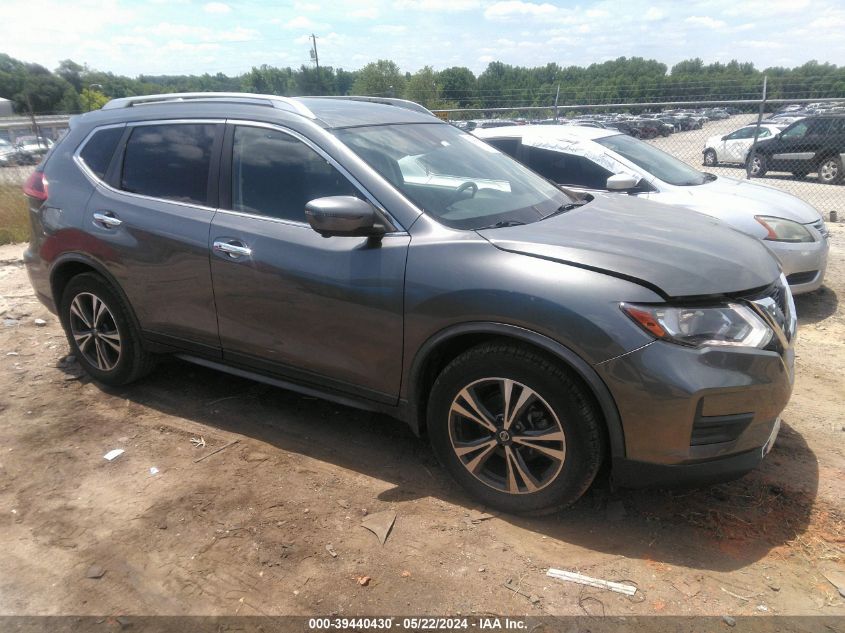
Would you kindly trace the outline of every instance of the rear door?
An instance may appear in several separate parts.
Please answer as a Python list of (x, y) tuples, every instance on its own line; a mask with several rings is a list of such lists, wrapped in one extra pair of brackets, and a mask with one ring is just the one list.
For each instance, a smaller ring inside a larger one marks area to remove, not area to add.
[(366, 196), (355, 182), (319, 149), (297, 133), (273, 126), (245, 123), (229, 125), (224, 146), (221, 182), (221, 208), (214, 218), (210, 237), (212, 273), (224, 359), (234, 364), (286, 377), (299, 382), (390, 403), (398, 399), (402, 357), (404, 273), (410, 236), (398, 230), (377, 239), (362, 237), (320, 237), (305, 220), (304, 207), (312, 199), (336, 195)]
[[(118, 281), (132, 305), (146, 336), (161, 342), (219, 354), (219, 342), (210, 273), (208, 235), (217, 202), (217, 173), (224, 123), (215, 121), (164, 121), (130, 124), (125, 128), (118, 149), (105, 174), (99, 166), (101, 176), (86, 166), (98, 183), (88, 205), (85, 237), (94, 239), (82, 247), (97, 257)], [(86, 154), (84, 145), (78, 156)]]

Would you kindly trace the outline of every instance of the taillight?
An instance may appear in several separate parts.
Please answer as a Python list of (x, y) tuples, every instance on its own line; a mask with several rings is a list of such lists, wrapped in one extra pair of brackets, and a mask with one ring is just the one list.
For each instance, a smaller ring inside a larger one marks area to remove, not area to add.
[(37, 170), (32, 173), (23, 186), (23, 191), (26, 195), (43, 202), (47, 200), (48, 196), (48, 182), (46, 177), (42, 171)]

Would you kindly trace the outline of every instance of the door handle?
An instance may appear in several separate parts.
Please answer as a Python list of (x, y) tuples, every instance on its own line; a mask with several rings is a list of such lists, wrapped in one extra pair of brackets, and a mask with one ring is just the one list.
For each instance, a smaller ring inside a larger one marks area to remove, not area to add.
[(233, 240), (230, 241), (218, 240), (213, 241), (213, 247), (214, 251), (221, 253), (231, 258), (235, 259), (246, 256), (250, 256), (252, 252), (250, 248), (245, 245), (241, 242)]
[(109, 211), (93, 212), (93, 218), (94, 222), (106, 228), (115, 228), (121, 225), (122, 221)]

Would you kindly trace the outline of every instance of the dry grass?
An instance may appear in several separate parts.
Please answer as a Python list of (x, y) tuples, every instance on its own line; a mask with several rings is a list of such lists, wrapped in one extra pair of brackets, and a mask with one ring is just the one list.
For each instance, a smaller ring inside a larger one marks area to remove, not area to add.
[(30, 226), (28, 215), (27, 202), (21, 190), (21, 185), (16, 183), (0, 183), (0, 245), (10, 243), (23, 242), (28, 240), (30, 235)]

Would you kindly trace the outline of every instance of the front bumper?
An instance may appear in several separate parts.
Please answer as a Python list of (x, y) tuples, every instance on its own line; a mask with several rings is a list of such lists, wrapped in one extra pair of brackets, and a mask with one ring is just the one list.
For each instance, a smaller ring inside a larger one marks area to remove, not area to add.
[(716, 348), (692, 349), (657, 340), (642, 348), (595, 366), (617, 403), (625, 439), (625, 455), (613, 456), (613, 477), (616, 484), (625, 487), (662, 484), (681, 485), (719, 481), (739, 476), (757, 465), (792, 391), (794, 353), (791, 348), (783, 352), (740, 348)]
[(817, 241), (809, 243), (793, 243), (762, 241), (777, 258), (781, 264), (784, 273), (789, 280), (791, 290), (793, 295), (811, 292), (818, 289), (823, 283), (827, 264), (829, 248), (829, 239), (825, 236), (820, 236)]

